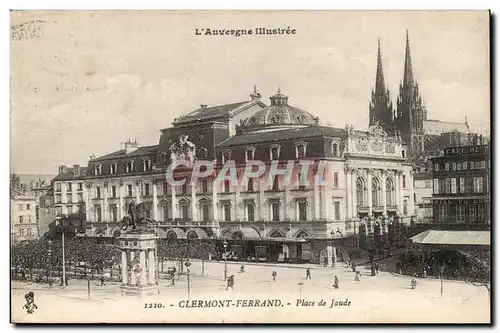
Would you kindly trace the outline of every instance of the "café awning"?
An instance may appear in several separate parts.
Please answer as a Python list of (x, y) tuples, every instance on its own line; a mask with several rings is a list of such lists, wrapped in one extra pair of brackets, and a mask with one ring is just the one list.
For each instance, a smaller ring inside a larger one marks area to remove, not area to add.
[(490, 246), (490, 231), (472, 231), (440, 230), (427, 230), (411, 238), (412, 243), (416, 244), (435, 245), (469, 245)]

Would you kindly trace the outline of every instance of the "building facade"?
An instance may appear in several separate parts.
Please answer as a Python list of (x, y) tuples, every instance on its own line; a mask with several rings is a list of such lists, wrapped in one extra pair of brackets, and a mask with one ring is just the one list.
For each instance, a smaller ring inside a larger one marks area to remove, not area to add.
[(24, 193), (15, 189), (11, 189), (10, 201), (11, 209), (11, 240), (15, 242), (35, 239), (38, 238), (38, 230), (36, 216), (36, 205), (35, 194), (28, 192)]
[(490, 167), (490, 146), (477, 137), (474, 145), (444, 148), (444, 156), (432, 158), (434, 167), (433, 174), (433, 195), (432, 200), (434, 223), (444, 225), (457, 226), (468, 226), (472, 228), (489, 229), (491, 220), (490, 190), (491, 186)]
[[(198, 109), (174, 120), (172, 127), (162, 130), (158, 145), (142, 147), (129, 140), (121, 150), (107, 155), (91, 159), (85, 171), (78, 173), (61, 166), (60, 173), (54, 180), (55, 204), (63, 215), (75, 211), (76, 202), (85, 208), (87, 236), (115, 237), (120, 234), (122, 220), (126, 215), (130, 204), (148, 203), (147, 217), (158, 222), (157, 233), (161, 238), (224, 239), (229, 241), (233, 255), (241, 260), (306, 261), (329, 263), (346, 257), (345, 248), (363, 248), (381, 246), (395, 237), (396, 224), (407, 223), (414, 212), (412, 167), (407, 161), (405, 148), (400, 137), (389, 135), (378, 126), (371, 126), (368, 131), (357, 131), (351, 126), (341, 129), (319, 125), (319, 119), (308, 112), (290, 105), (287, 96), (279, 92), (272, 96), (268, 107), (261, 100), (255, 89), (249, 101), (212, 107), (203, 105)], [(195, 181), (191, 178), (193, 162), (205, 159), (213, 164), (216, 172)], [(265, 173), (258, 177), (244, 178), (245, 165), (256, 160), (263, 162), (266, 167)], [(189, 180), (182, 185), (172, 185), (166, 181), (166, 172), (172, 163), (181, 160), (189, 163), (185, 166), (175, 168), (174, 178)], [(217, 182), (216, 177), (229, 161), (237, 167), (236, 179)], [(288, 161), (292, 161), (291, 182), (286, 182), (284, 169)], [(273, 163), (284, 173), (270, 176)], [(325, 179), (324, 184), (316, 184), (313, 180), (318, 173)], [(301, 163), (310, 164), (309, 169), (302, 169)]]
[(434, 223), (433, 216), (432, 200), (433, 190), (433, 175), (432, 171), (424, 171), (420, 172), (414, 173), (414, 183), (415, 209), (416, 221), (420, 223)]

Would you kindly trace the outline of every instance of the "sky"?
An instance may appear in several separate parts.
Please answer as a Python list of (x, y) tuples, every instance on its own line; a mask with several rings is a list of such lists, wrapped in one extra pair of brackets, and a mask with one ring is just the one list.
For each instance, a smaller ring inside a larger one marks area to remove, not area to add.
[[(120, 149), (120, 143), (130, 138), (136, 139), (141, 146), (158, 144), (161, 129), (169, 127), (174, 118), (198, 108), (200, 104), (216, 105), (248, 100), (255, 84), (266, 105), (279, 86), (289, 98), (289, 104), (306, 110), (319, 117), (322, 124), (340, 127), (351, 124), (360, 129), (367, 128), (370, 93), (374, 85), (376, 69), (377, 38), (380, 38), (385, 78), (395, 107), (399, 83), (403, 78), (405, 31), (409, 31), (413, 70), (428, 111), (428, 118), (462, 123), (467, 115), (472, 132), (488, 134), (490, 116), (489, 12), (484, 11), (360, 11), (356, 12), (322, 11), (245, 12), (217, 11), (197, 12), (165, 11), (93, 12), (85, 11), (63, 12), (21, 12), (11, 11), (11, 26), (40, 19), (37, 37), (11, 40), (11, 169), (17, 173), (31, 173), (56, 174), (58, 165), (87, 164), (90, 155), (99, 156)], [(289, 28), (297, 30), (295, 35), (256, 36), (195, 36), (195, 28), (228, 29)]]

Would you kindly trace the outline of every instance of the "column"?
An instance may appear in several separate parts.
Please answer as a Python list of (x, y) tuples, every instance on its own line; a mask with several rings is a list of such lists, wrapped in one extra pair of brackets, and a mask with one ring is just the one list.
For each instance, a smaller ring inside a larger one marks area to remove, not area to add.
[(403, 188), (402, 173), (401, 170), (398, 174), (399, 187), (400, 187), (399, 195), (399, 199), (400, 209), (402, 213), (403, 211), (403, 201), (404, 193)]
[(141, 192), (141, 186), (140, 181), (135, 181), (135, 190), (136, 204), (139, 204), (141, 200), (140, 196)]
[[(321, 192), (322, 198), (323, 208), (322, 206), (321, 210), (323, 213), (323, 218), (326, 220), (330, 219), (330, 220), (334, 219), (330, 216), (330, 212), (333, 210), (333, 206), (331, 188), (333, 181), (331, 176), (329, 175), (333, 175), (333, 171), (330, 169), (328, 172), (329, 177), (326, 185), (323, 185), (323, 188)], [(326, 167), (330, 168), (331, 164)]]
[(328, 244), (326, 248), (327, 256), (327, 262), (329, 267), (332, 267), (333, 265), (333, 240), (327, 240), (327, 244)]
[(119, 197), (119, 206), (118, 211), (119, 219), (121, 222), (124, 216), (124, 210), (123, 191), (123, 182), (120, 182), (118, 187)]
[(177, 214), (177, 210), (176, 193), (176, 187), (175, 185), (171, 185), (171, 196), (172, 200), (171, 205), (172, 205), (171, 209), (172, 219), (176, 219), (178, 217)]
[(238, 174), (237, 172), (237, 178), (235, 183), (234, 184), (235, 193), (234, 196), (234, 220), (243, 220), (243, 217), (240, 217), (240, 205), (241, 199), (240, 188), (240, 184)]
[(127, 272), (128, 270), (127, 251), (126, 250), (122, 250), (122, 284), (125, 284), (125, 286), (128, 282), (128, 276)]
[(394, 185), (395, 191), (394, 204), (398, 206), (397, 207), (398, 214), (399, 216), (402, 212), (402, 206), (400, 206), (399, 197), (400, 199), (400, 190), (399, 175), (397, 170), (394, 170)]
[(381, 187), (382, 191), (381, 191), (383, 210), (383, 215), (385, 215), (387, 214), (387, 210), (386, 193), (386, 177), (385, 170), (382, 170), (381, 175)]
[(86, 208), (86, 219), (87, 221), (91, 221), (93, 220), (91, 214), (91, 185), (86, 185), (85, 188), (84, 192)]
[(353, 203), (352, 190), (352, 179), (349, 167), (345, 169), (346, 191), (345, 189), (346, 197), (347, 213), (345, 216), (346, 220), (352, 217), (352, 207)]
[(108, 195), (108, 183), (106, 182), (103, 187), (103, 208), (102, 206), (103, 221), (107, 222), (107, 221), (111, 220), (109, 218), (109, 214)]
[(214, 177), (212, 180), (212, 209), (213, 221), (216, 222), (218, 221), (218, 211), (217, 207), (218, 201), (218, 196), (217, 185)]
[(357, 210), (357, 193), (356, 188), (357, 190), (356, 183), (356, 178), (355, 171), (353, 170), (351, 170), (351, 176), (350, 174), (351, 180), (351, 192), (352, 200), (351, 209), (352, 207), (351, 215), (353, 218), (357, 218), (358, 217)]
[(158, 207), (157, 188), (157, 181), (158, 180), (154, 179), (152, 181), (152, 186), (153, 202), (152, 217), (154, 221), (160, 220), (158, 212)]
[(288, 185), (285, 185), (285, 190), (284, 209), (284, 216), (285, 220), (291, 220), (291, 216), (290, 212), (291, 202), (290, 189)]
[(149, 249), (148, 254), (148, 284), (154, 284), (156, 283), (155, 279), (156, 275), (155, 268), (156, 270), (155, 259), (155, 250), (153, 249)]
[[(136, 276), (133, 270), (134, 270), (134, 267), (132, 265), (128, 270), (130, 273), (131, 279), (131, 284), (133, 285), (137, 284), (136, 277)], [(130, 256), (130, 263), (131, 261), (132, 263), (135, 258), (135, 252), (131, 250), (129, 250)]]
[(373, 215), (372, 212), (373, 207), (372, 206), (372, 173), (371, 175), (372, 170), (368, 169), (367, 172), (367, 194), (368, 200), (367, 198), (368, 204), (368, 208), (369, 208), (368, 212), (368, 216), (372, 216)]
[(191, 187), (191, 215), (192, 221), (198, 221), (198, 211), (196, 205), (197, 207), (196, 192), (196, 184), (192, 184)]
[[(408, 182), (410, 190), (410, 194), (409, 205), (408, 210), (409, 208), (409, 213), (410, 215), (414, 215), (415, 214), (414, 201), (414, 185), (413, 176), (411, 172), (410, 171)], [(458, 183), (457, 185), (459, 185)]]
[[(259, 213), (258, 211), (259, 216), (258, 220), (266, 220), (265, 217), (265, 206), (266, 206), (264, 193), (265, 187), (266, 182), (265, 181), (266, 177), (262, 177), (258, 179), (259, 189)], [(270, 221), (271, 217), (271, 215), (269, 219)]]
[(315, 179), (313, 184), (314, 204), (314, 212), (313, 216), (314, 220), (319, 220), (320, 218), (320, 202), (319, 187), (316, 183), (316, 181)]
[(147, 284), (147, 279), (146, 260), (146, 254), (144, 250), (140, 250), (139, 255), (140, 264), (141, 270), (140, 281), (140, 285), (143, 286)]

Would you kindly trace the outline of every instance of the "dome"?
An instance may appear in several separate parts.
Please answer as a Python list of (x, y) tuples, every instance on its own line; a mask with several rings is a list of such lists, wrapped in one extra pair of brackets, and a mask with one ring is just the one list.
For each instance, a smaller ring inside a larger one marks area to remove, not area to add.
[(282, 94), (278, 88), (278, 93), (270, 97), (271, 105), (257, 112), (241, 122), (241, 127), (260, 127), (264, 126), (279, 127), (291, 127), (288, 125), (301, 126), (299, 127), (315, 125), (318, 124), (319, 119), (308, 112), (292, 106), (288, 104), (288, 96)]

